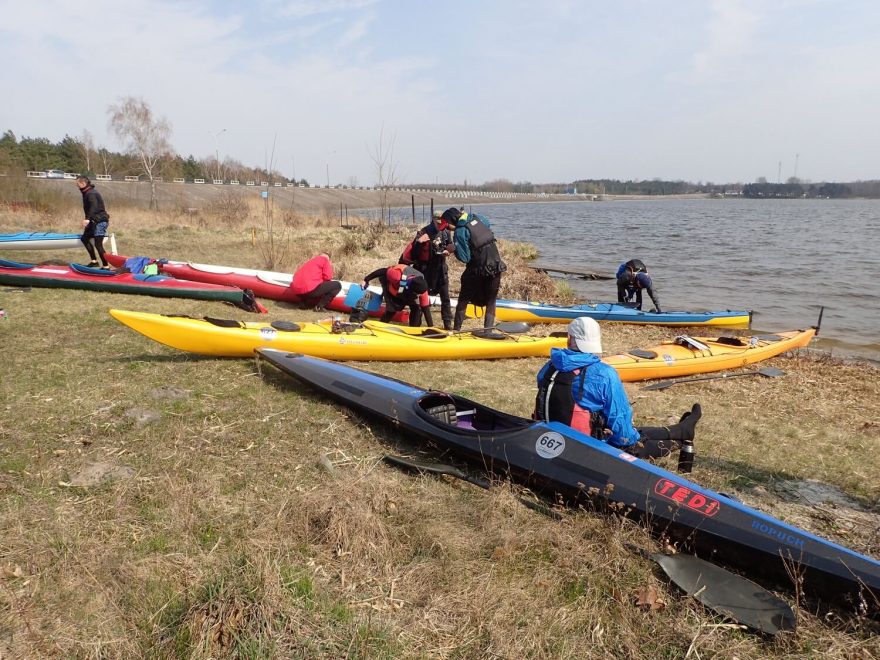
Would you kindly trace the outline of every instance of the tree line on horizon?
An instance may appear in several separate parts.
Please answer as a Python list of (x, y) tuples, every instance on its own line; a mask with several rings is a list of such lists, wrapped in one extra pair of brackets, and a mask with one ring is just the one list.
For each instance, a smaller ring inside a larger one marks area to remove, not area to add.
[[(55, 169), (94, 176), (99, 174), (122, 176), (143, 174), (143, 168), (138, 154), (110, 150), (105, 147), (97, 147), (86, 130), (80, 138), (67, 135), (56, 144), (45, 138), (18, 137), (10, 130), (6, 130), (0, 138), (0, 172), (17, 170), (26, 171), (44, 171)], [(293, 182), (278, 171), (271, 172), (261, 167), (249, 167), (229, 157), (221, 162), (212, 157), (198, 159), (192, 155), (185, 157), (175, 153), (161, 157), (157, 169), (166, 179), (183, 178), (188, 180), (199, 179), (212, 179)], [(307, 180), (303, 179), (295, 182), (308, 185)]]
[[(520, 193), (611, 195), (637, 195), (658, 196), (680, 194), (740, 195), (748, 198), (787, 199), (808, 197), (835, 198), (857, 197), (880, 198), (880, 180), (808, 183), (792, 178), (784, 183), (770, 183), (760, 176), (755, 183), (716, 184), (708, 182), (670, 181), (657, 178), (648, 180), (579, 179), (569, 183), (534, 183), (526, 181), (512, 182), (506, 179), (495, 179), (482, 184), (456, 183), (410, 184), (419, 188)], [(67, 136), (54, 143), (47, 138), (17, 137), (12, 130), (6, 130), (0, 138), (0, 173), (12, 171), (42, 171), (57, 169), (94, 176), (98, 174), (121, 176), (143, 174), (143, 166), (137, 153), (110, 150), (102, 146), (96, 146), (88, 130), (78, 137)], [(220, 162), (215, 157), (199, 158), (169, 152), (159, 158), (156, 169), (165, 178), (272, 181), (310, 185), (306, 179), (289, 179), (279, 172), (259, 167), (249, 167), (234, 159), (227, 158)]]

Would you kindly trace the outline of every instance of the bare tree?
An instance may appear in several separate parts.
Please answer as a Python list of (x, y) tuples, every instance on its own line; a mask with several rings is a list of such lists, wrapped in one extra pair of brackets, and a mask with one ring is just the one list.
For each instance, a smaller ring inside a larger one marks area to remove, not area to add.
[(123, 97), (118, 105), (111, 105), (108, 109), (108, 126), (124, 145), (128, 152), (137, 157), (142, 170), (149, 180), (151, 189), (150, 208), (158, 208), (155, 183), (163, 157), (171, 153), (170, 137), (172, 132), (170, 124), (165, 118), (154, 117), (149, 105), (142, 99), (131, 97)]
[(87, 172), (92, 172), (91, 163), (91, 155), (95, 152), (94, 139), (91, 133), (85, 128), (78, 142), (85, 162)]
[(110, 152), (106, 148), (102, 147), (97, 151), (98, 155), (101, 159), (102, 163), (103, 175), (110, 175), (110, 168), (112, 156)]
[(386, 139), (383, 125), (380, 129), (378, 140), (370, 155), (376, 167), (377, 179), (377, 184), (379, 188), (380, 218), (390, 223), (390, 212), (389, 197), (390, 189), (397, 185), (397, 177), (396, 164), (394, 160), (394, 146), (396, 139), (395, 133)]
[(266, 154), (266, 170), (268, 181), (268, 187), (260, 192), (264, 202), (265, 238), (260, 244), (260, 251), (267, 269), (272, 270), (284, 265), (289, 255), (290, 241), (289, 229), (284, 226), (279, 228), (276, 223), (272, 197), (274, 188), (274, 180), (277, 175), (274, 165), (276, 136), (273, 140), (271, 155)]

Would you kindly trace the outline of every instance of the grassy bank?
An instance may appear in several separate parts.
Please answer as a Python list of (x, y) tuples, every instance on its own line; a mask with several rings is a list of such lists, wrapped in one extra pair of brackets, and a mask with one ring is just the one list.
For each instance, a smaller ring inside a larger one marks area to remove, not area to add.
[[(771, 642), (737, 629), (669, 587), (657, 568), (625, 547), (658, 547), (637, 525), (576, 510), (557, 522), (521, 506), (511, 485), (499, 482), (489, 493), (459, 481), (411, 476), (385, 466), (380, 457), (388, 452), (438, 454), (391, 429), (353, 414), (253, 361), (203, 358), (173, 351), (136, 334), (109, 318), (108, 308), (245, 319), (253, 316), (217, 303), (46, 289), (19, 293), (0, 288), (1, 323), (0, 412), (0, 657), (465, 657), (469, 658), (696, 657), (878, 657), (877, 623), (800, 603), (798, 633)], [(784, 378), (713, 381), (650, 392), (626, 385), (639, 424), (666, 424), (699, 400), (705, 412), (698, 429), (695, 480), (866, 554), (880, 557), (880, 460), (880, 386), (875, 368), (804, 351), (770, 361), (787, 372)], [(288, 270), (320, 250), (330, 250), (342, 278), (355, 279), (398, 255), (411, 229), (340, 229), (332, 221), (278, 212), (270, 242), (258, 208), (239, 221), (206, 213), (190, 219), (132, 210), (113, 215), (121, 252), (223, 264)], [(365, 368), (425, 386), (451, 390), (513, 413), (529, 415), (540, 358), (489, 362), (366, 364)], [(511, 267), (503, 295), (550, 299), (560, 295), (552, 281), (523, 268), (531, 249), (504, 243), (502, 252)], [(606, 350), (620, 351), (669, 337), (668, 329), (604, 326)], [(0, 232), (76, 221), (75, 208), (67, 218), (0, 214)], [(318, 315), (268, 301), (271, 320), (315, 319)], [(85, 252), (8, 253), (7, 258), (33, 262), (42, 258), (85, 259)], [(651, 610), (635, 604), (641, 588), (655, 587), (663, 604)]]

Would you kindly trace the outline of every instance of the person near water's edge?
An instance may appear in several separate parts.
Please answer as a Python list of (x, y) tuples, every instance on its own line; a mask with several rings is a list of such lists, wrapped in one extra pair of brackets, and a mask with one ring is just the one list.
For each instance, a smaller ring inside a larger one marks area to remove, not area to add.
[(507, 268), (500, 256), (495, 238), (488, 219), (480, 215), (464, 213), (455, 208), (449, 208), (440, 216), (450, 225), (455, 227), (453, 243), (446, 247), (448, 251), (454, 251), (456, 258), (466, 266), (461, 276), (461, 284), (454, 319), (453, 328), (456, 332), (462, 328), (468, 304), (485, 307), (484, 327), (489, 328), (495, 326), (496, 303), (502, 275)]
[(642, 310), (642, 290), (646, 290), (654, 305), (653, 312), (661, 312), (658, 295), (653, 286), (652, 278), (648, 274), (647, 267), (640, 259), (632, 259), (619, 266), (616, 275), (617, 280), (618, 302), (623, 303), (634, 302), (637, 309)]
[(363, 290), (367, 289), (371, 280), (378, 279), (382, 287), (384, 301), (386, 308), (380, 320), (384, 322), (389, 322), (393, 316), (409, 306), (409, 326), (414, 327), (421, 326), (421, 318), (423, 314), (428, 327), (433, 326), (433, 321), (428, 293), (428, 286), (423, 274), (410, 265), (403, 263), (399, 263), (393, 266), (380, 268), (365, 276), (363, 283)]
[(601, 332), (597, 321), (587, 317), (578, 317), (568, 325), (568, 346), (564, 349), (552, 348), (550, 358), (537, 375), (538, 389), (533, 417), (539, 420), (560, 422), (643, 459), (656, 459), (667, 455), (684, 444), (692, 445), (695, 434), (695, 427), (702, 414), (700, 404), (695, 404), (690, 411), (685, 413), (678, 424), (661, 427), (633, 427), (632, 410), (619, 376), (613, 367), (601, 362)]
[(96, 268), (100, 266), (103, 270), (110, 270), (111, 266), (106, 258), (103, 243), (106, 236), (110, 217), (106, 210), (102, 197), (87, 176), (79, 175), (76, 179), (76, 184), (82, 195), (84, 218), (82, 223), (83, 231), (80, 239), (87, 251), (91, 260), (88, 266)]
[(302, 264), (295, 272), (290, 286), (293, 293), (297, 294), (305, 305), (313, 307), (315, 311), (324, 311), (326, 307), (340, 292), (342, 288), (341, 282), (333, 279), (334, 272), (332, 263), (327, 253), (321, 253)]
[(449, 292), (449, 282), (447, 260), (452, 239), (448, 224), (439, 210), (434, 210), (432, 222), (419, 230), (413, 240), (407, 245), (401, 258), (401, 263), (410, 264), (423, 274), (428, 285), (428, 294), (439, 296), (441, 304), (441, 318), (445, 330), (452, 330), (453, 316)]

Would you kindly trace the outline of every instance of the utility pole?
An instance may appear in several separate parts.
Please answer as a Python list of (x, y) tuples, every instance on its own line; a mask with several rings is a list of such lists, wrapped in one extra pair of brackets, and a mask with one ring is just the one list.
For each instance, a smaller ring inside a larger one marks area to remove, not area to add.
[(778, 166), (778, 173), (777, 184), (781, 184), (781, 174), (782, 162), (780, 159)]
[(798, 166), (799, 154), (796, 154), (794, 169), (793, 178), (797, 179), (797, 172)]
[(215, 179), (221, 179), (221, 167), (219, 157), (219, 136), (226, 132), (226, 127), (215, 133), (214, 133), (209, 130), (209, 133), (213, 135), (215, 144), (215, 159), (217, 163), (217, 170), (216, 174)]

